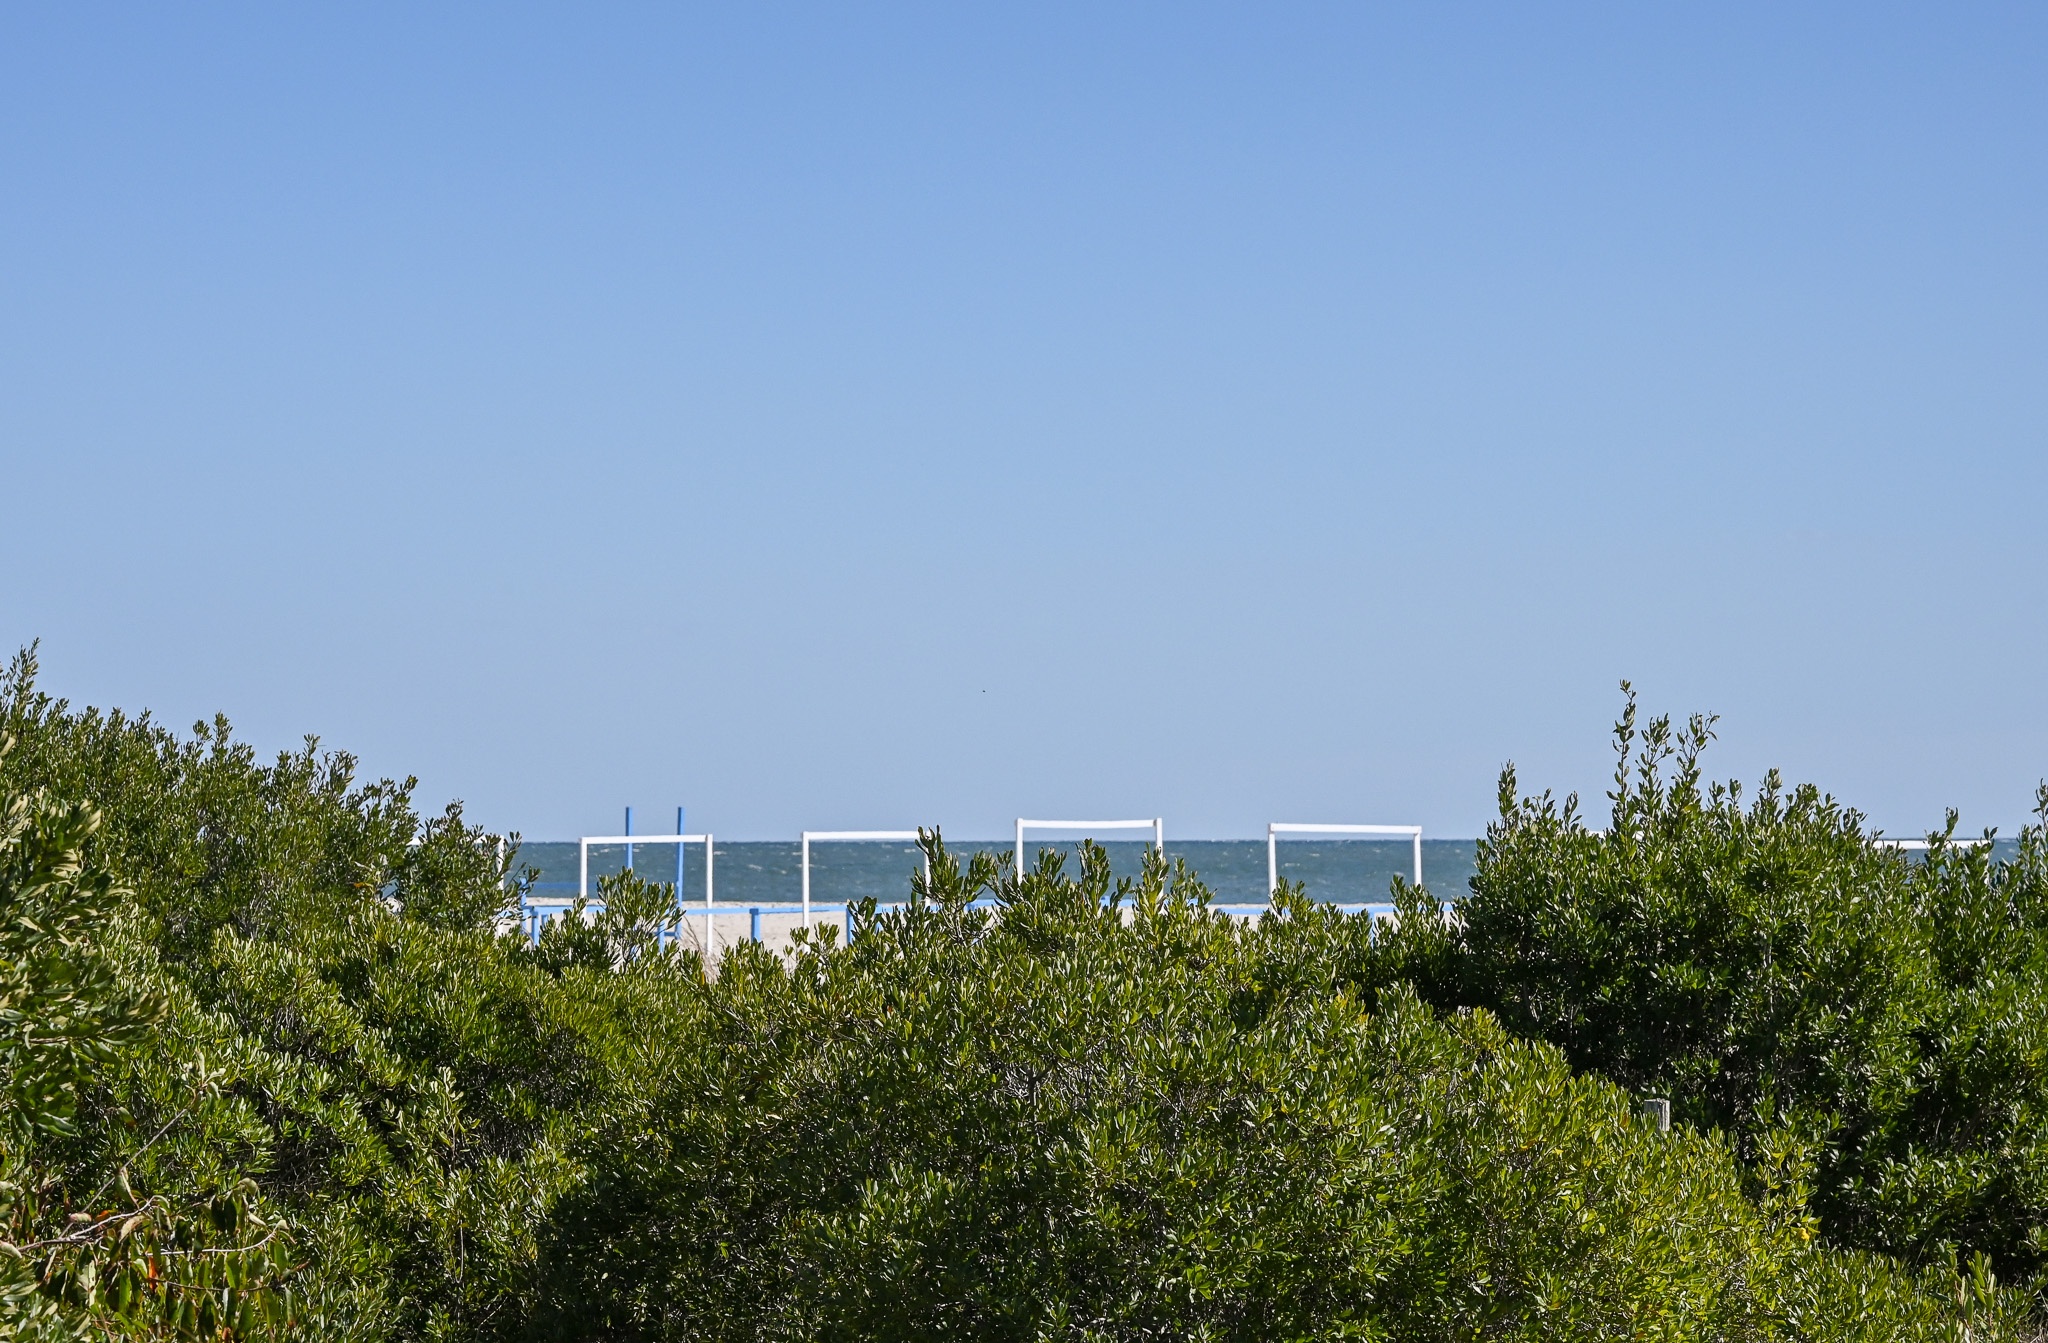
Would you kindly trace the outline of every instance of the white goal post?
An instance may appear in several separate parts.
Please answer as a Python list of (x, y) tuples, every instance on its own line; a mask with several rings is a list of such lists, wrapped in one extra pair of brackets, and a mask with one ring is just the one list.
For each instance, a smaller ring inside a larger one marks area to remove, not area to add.
[(1041, 820), (1018, 818), (1016, 822), (1015, 849), (1016, 873), (1020, 880), (1024, 873), (1024, 856), (1025, 836), (1027, 829), (1086, 831), (1148, 829), (1153, 832), (1153, 842), (1157, 851), (1163, 855), (1163, 818), (1085, 821), (1081, 820)]
[[(695, 834), (588, 836), (578, 838), (579, 858), (578, 899), (588, 899), (590, 892), (589, 854), (592, 846), (675, 845), (678, 852), (678, 878), (681, 874), (682, 846), (701, 843), (704, 847), (704, 909), (708, 917), (712, 909), (714, 896), (714, 844), (712, 834)], [(567, 909), (572, 902), (563, 897), (524, 900), (523, 907), (538, 914), (539, 907)], [(676, 896), (678, 913), (688, 912), (683, 906), (681, 884), (678, 880)]]
[[(705, 866), (705, 903), (708, 908), (713, 900), (713, 878), (714, 852), (712, 835), (705, 834), (642, 835), (583, 837), (579, 839), (579, 896), (587, 899), (589, 892), (589, 854), (591, 846), (634, 846), (670, 844), (679, 846), (700, 843), (704, 846)], [(677, 890), (679, 903), (682, 894)]]
[(1412, 842), (1414, 883), (1419, 886), (1422, 882), (1422, 827), (1416, 826), (1351, 824), (1273, 823), (1268, 826), (1269, 899), (1279, 885), (1277, 850), (1278, 837), (1283, 834), (1337, 834), (1395, 836), (1408, 836)]
[[(868, 830), (864, 831), (801, 831), (801, 883), (803, 918), (807, 927), (810, 923), (811, 901), (811, 869), (810, 846), (815, 841), (876, 841), (881, 840), (916, 841), (921, 837), (918, 830)], [(927, 855), (924, 861), (926, 879), (930, 878), (930, 863)]]

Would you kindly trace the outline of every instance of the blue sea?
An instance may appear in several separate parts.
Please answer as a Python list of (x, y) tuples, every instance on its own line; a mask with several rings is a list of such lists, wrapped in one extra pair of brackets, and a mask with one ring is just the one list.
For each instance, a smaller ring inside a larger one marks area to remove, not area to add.
[[(1394, 876), (1412, 877), (1413, 854), (1410, 840), (1288, 838), (1278, 845), (1280, 875), (1303, 883), (1310, 898), (1348, 904), (1385, 902)], [(923, 863), (915, 844), (890, 841), (812, 842), (811, 898), (814, 904), (841, 904), (867, 897), (889, 904), (909, 899), (911, 876)], [(800, 846), (794, 842), (717, 842), (712, 862), (716, 902), (755, 905), (795, 903), (801, 899)], [(1170, 842), (1168, 860), (1184, 859), (1221, 903), (1264, 903), (1267, 897), (1267, 847), (1264, 839)], [(530, 841), (520, 847), (515, 865), (539, 870), (532, 895), (542, 900), (574, 897), (578, 883), (578, 843)], [(1442, 899), (1466, 894), (1477, 848), (1474, 840), (1423, 840), (1423, 884)], [(678, 882), (676, 845), (649, 845), (634, 845), (631, 865), (643, 878)], [(685, 847), (679, 883), (686, 902), (704, 900), (704, 849), (701, 844)], [(1133, 839), (1105, 842), (1114, 876), (1137, 876), (1147, 844)], [(628, 867), (625, 845), (591, 846), (590, 871), (593, 893), (597, 879)], [(1013, 840), (949, 842), (948, 849), (964, 861), (974, 851), (990, 851), (1006, 864), (1014, 858)], [(1042, 849), (1063, 853), (1068, 872), (1079, 872), (1076, 844), (1027, 840), (1028, 859)]]
[[(1412, 847), (1407, 839), (1289, 838), (1278, 845), (1280, 875), (1302, 883), (1311, 899), (1352, 905), (1388, 903), (1392, 878), (1412, 875)], [(909, 899), (911, 877), (923, 860), (914, 844), (890, 841), (812, 842), (811, 902), (835, 906), (867, 897), (891, 904)], [(795, 904), (803, 897), (798, 842), (716, 842), (713, 862), (715, 901), (738, 905)], [(1267, 848), (1264, 839), (1168, 842), (1168, 859), (1183, 859), (1222, 904), (1263, 904), (1267, 897)], [(538, 869), (532, 895), (541, 902), (573, 898), (578, 888), (578, 843), (530, 841), (519, 848), (514, 867)], [(685, 846), (679, 874), (676, 844), (635, 844), (631, 864), (648, 880), (679, 882), (685, 902), (701, 903), (706, 888), (703, 845)], [(1455, 900), (1468, 892), (1476, 855), (1475, 839), (1423, 840), (1423, 884), (1440, 899)], [(1137, 876), (1147, 844), (1136, 839), (1104, 842), (1114, 876)], [(597, 879), (628, 867), (625, 845), (591, 846), (590, 873), (593, 894)], [(988, 851), (1007, 864), (1015, 853), (1012, 840), (951, 842), (948, 849), (964, 862), (972, 851)], [(1063, 854), (1068, 872), (1079, 872), (1075, 843), (1027, 840), (1028, 857), (1047, 849)], [(2017, 845), (2003, 838), (1995, 845), (1999, 858), (2011, 858)]]

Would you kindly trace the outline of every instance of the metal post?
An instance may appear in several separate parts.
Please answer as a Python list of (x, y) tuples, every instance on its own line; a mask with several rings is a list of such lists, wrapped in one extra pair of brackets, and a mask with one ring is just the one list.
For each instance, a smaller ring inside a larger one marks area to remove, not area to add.
[(1419, 827), (1413, 837), (1414, 884), (1418, 887), (1422, 885), (1423, 878), (1422, 871), (1422, 839)]
[(809, 858), (810, 835), (805, 831), (800, 838), (801, 896), (804, 925), (808, 928), (810, 921), (810, 881)]
[[(632, 808), (629, 804), (625, 809), (623, 835), (632, 836)], [(633, 866), (633, 847), (629, 842), (625, 847), (625, 866), (629, 871)]]
[(1016, 876), (1021, 882), (1024, 872), (1024, 821), (1020, 818), (1017, 822), (1016, 830), (1015, 857)]
[[(675, 886), (678, 904), (681, 900), (684, 883), (684, 858), (686, 846), (679, 842), (676, 846), (676, 863)], [(681, 837), (685, 832), (685, 809), (681, 806), (677, 807), (676, 834)]]
[(579, 897), (587, 897), (588, 891), (588, 858), (589, 846), (587, 840), (580, 840), (579, 845)]
[(1268, 836), (1268, 862), (1269, 880), (1268, 885), (1269, 903), (1277, 889), (1277, 836), (1273, 825), (1269, 823)]
[(761, 940), (761, 911), (759, 907), (752, 907), (750, 911), (750, 939), (758, 944)]
[(1164, 851), (1163, 838), (1163, 817), (1154, 818), (1155, 846), (1158, 853), (1162, 856)]

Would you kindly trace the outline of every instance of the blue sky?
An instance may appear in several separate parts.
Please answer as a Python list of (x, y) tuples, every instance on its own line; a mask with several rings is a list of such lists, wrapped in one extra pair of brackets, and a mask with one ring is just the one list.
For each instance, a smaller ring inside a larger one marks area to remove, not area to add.
[(47, 688), (184, 722), (221, 709), (266, 750), (313, 732), (490, 824), (548, 838), (611, 829), (624, 802), (738, 838), (936, 822), (958, 835), (1003, 835), (1016, 814), (1166, 815), (1169, 837), (1256, 835), (1270, 819), (1418, 822), (1437, 835), (1478, 833), (1504, 759), (1531, 785), (1599, 792), (1624, 675), (1652, 709), (1722, 714), (1714, 773), (1815, 780), (1893, 831), (2019, 824), (2047, 767), (2048, 430), (2048, 12), (2031, 6), (1021, 6), (99, 7), (9, 8), (0, 30), (0, 642), (41, 640)]

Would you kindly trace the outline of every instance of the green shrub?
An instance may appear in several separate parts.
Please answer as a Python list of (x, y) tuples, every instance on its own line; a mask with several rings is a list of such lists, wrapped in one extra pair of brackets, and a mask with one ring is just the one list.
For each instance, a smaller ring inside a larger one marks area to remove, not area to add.
[[(266, 1227), (264, 1242), (282, 1252), (278, 1319), (243, 1319), (200, 1302), (175, 1322), (187, 1330), (280, 1328), (294, 1337), (486, 1336), (514, 1328), (540, 1210), (570, 1176), (555, 1136), (605, 1095), (606, 1042), (628, 1020), (632, 977), (614, 976), (596, 992), (541, 965), (520, 939), (499, 937), (494, 923), (511, 898), (498, 839), (464, 825), (457, 808), (425, 821), (410, 809), (410, 783), (355, 784), (351, 759), (308, 747), (264, 766), (217, 721), (184, 740), (147, 719), (72, 709), (34, 689), (34, 658), (23, 654), (0, 685), (0, 725), (20, 746), (0, 760), (0, 800), (48, 824), (58, 796), (80, 817), (38, 851), (74, 846), (71, 862), (94, 880), (79, 891), (64, 957), (34, 960), (23, 977), (44, 998), (61, 986), (57, 971), (96, 974), (154, 1017), (147, 1030), (89, 1037), (91, 1070), (62, 1073), (66, 1128), (41, 1137), (12, 1205), (17, 1219), (67, 1214), (125, 1179), (167, 1208), (227, 1197)], [(221, 1267), (223, 1256), (184, 1245), (181, 1262)]]
[[(540, 1324), (559, 1338), (1593, 1338), (1957, 1338), (1967, 1316), (1983, 1338), (2006, 1336), (2014, 1303), (1986, 1286), (1959, 1306), (1908, 1274), (1816, 1248), (1795, 1179), (1755, 1202), (1720, 1140), (1693, 1130), (1660, 1136), (1640, 1123), (1625, 1092), (1571, 1071), (1557, 1049), (1514, 1039), (1483, 1012), (1442, 1021), (1397, 987), (1372, 1011), (1338, 979), (1370, 943), (1370, 923), (1289, 897), (1280, 913), (1246, 927), (1208, 908), (1200, 885), (1154, 861), (1140, 884), (1111, 888), (1102, 851), (1088, 847), (1078, 881), (1049, 859), (1021, 883), (984, 857), (965, 875), (934, 839), (916, 904), (894, 913), (863, 912), (851, 947), (814, 946), (791, 965), (745, 947), (693, 993), (681, 1028), (639, 1042), (644, 1098), (615, 1109), (581, 1154), (591, 1173), (556, 1209), (546, 1239)], [(1001, 913), (967, 906), (980, 893), (998, 897)]]
[[(1897, 1235), (1916, 1263), (1819, 1247), (1813, 1212), (1844, 1196), (1826, 1126), (1791, 1101), (1722, 1122), (1680, 1087), (1683, 1114), (1724, 1126), (1657, 1136), (1636, 1123), (1628, 1090), (1572, 1068), (1576, 1050), (1531, 1040), (1555, 1022), (1460, 1008), (1485, 944), (1403, 887), (1409, 917), (1394, 937), (1289, 895), (1278, 915), (1244, 926), (1210, 911), (1193, 875), (1157, 866), (1113, 890), (1096, 849), (1076, 880), (1049, 864), (1020, 881), (984, 856), (964, 873), (935, 840), (912, 908), (861, 912), (852, 945), (811, 944), (791, 962), (742, 946), (715, 973), (661, 937), (675, 893), (629, 876), (607, 882), (603, 912), (553, 923), (535, 946), (498, 926), (516, 891), (499, 837), (412, 808), (410, 782), (358, 783), (349, 757), (308, 746), (264, 764), (218, 720), (182, 738), (147, 719), (72, 708), (39, 692), (26, 654), (0, 684), (0, 866), (0, 1238), (0, 1336), (390, 1339), (927, 1337), (2014, 1339), (2020, 1299), (1907, 1224)], [(1928, 954), (1983, 987), (1950, 1058), (1959, 1081), (1926, 1092), (1941, 1106), (2027, 1064), (2005, 1019), (2027, 1007), (2008, 949), (1957, 921)], [(1902, 954), (1880, 919), (1864, 956), (1812, 962), (1872, 1001), (1826, 1040), (1893, 1041), (1883, 996), (1923, 981), (1881, 970)], [(1923, 889), (2011, 901), (2013, 878), (1946, 853), (1925, 869), (1844, 845), (1840, 862)], [(1484, 871), (1541, 885), (1540, 845), (1520, 868), (1505, 820)]]
[(1701, 786), (1700, 759), (1711, 725), (1698, 717), (1678, 733), (1662, 718), (1637, 735), (1633, 697), (1616, 734), (1620, 757), (1606, 830), (1589, 829), (1572, 800), (1519, 796), (1512, 767), (1501, 778), (1501, 816), (1481, 843), (1472, 891), (1449, 920), (1422, 900), (1362, 974), (1376, 982), (1409, 979), (1438, 1007), (1486, 1006), (1514, 1033), (1555, 1043), (1575, 1067), (1596, 1071), (1636, 1094), (1668, 1095), (1685, 1124), (1726, 1132), (1745, 1161), (1790, 1144), (1811, 1168), (1811, 1209), (1831, 1241), (1935, 1263), (1982, 1251), (2009, 1280), (2040, 1281), (2048, 1222), (2048, 844), (2038, 823), (2023, 830), (2015, 857), (1993, 862), (1990, 847), (1954, 843), (1954, 817), (1923, 860), (1873, 842), (1859, 815), (1809, 786), (1786, 790), (1772, 773), (1752, 799), (1736, 783)]
[[(189, 1026), (189, 1003), (166, 991), (148, 948), (137, 943), (128, 892), (83, 853), (101, 818), (86, 805), (0, 791), (0, 1171), (0, 1336), (52, 1340), (122, 1334), (208, 1339), (227, 1329), (244, 1338), (274, 1335), (293, 1312), (293, 1244), (280, 1218), (263, 1206), (253, 1185), (209, 1159), (213, 1148), (240, 1136), (221, 1103), (220, 1072), (199, 1060), (162, 1057), (158, 1042)], [(0, 767), (11, 753), (13, 738), (0, 733)]]

